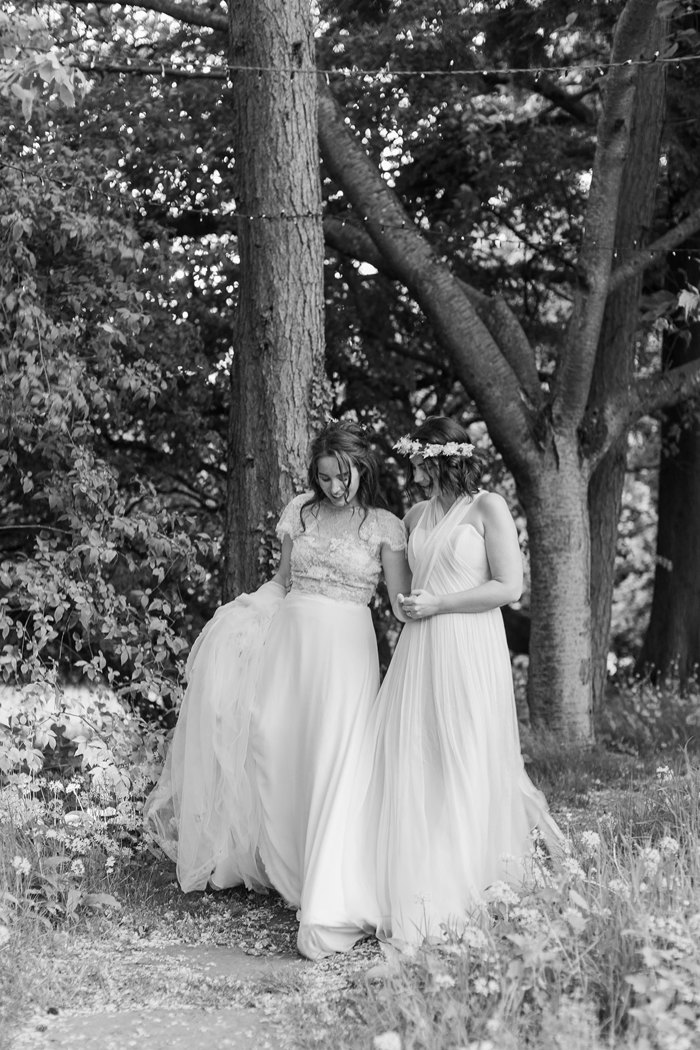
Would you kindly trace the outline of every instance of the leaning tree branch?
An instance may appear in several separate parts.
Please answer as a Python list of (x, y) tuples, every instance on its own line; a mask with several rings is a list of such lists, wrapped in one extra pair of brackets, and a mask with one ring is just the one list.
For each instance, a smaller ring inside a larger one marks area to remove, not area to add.
[(596, 113), (581, 101), (584, 94), (588, 94), (591, 88), (576, 95), (568, 92), (561, 86), (543, 74), (536, 76), (529, 74), (523, 74), (520, 78), (533, 92), (540, 95), (558, 108), (566, 112), (580, 123), (591, 126), (596, 124)]
[(638, 256), (615, 269), (612, 274), (609, 285), (609, 292), (614, 291), (627, 281), (641, 273), (654, 263), (659, 255), (678, 248), (691, 236), (700, 230), (700, 206), (695, 209), (682, 221), (646, 248), (642, 250)]
[[(218, 14), (210, 9), (204, 9), (188, 3), (183, 3), (178, 0), (124, 0), (118, 6), (127, 7), (135, 7), (164, 14), (178, 21), (207, 28), (224, 33), (228, 32), (228, 20), (226, 15)], [(98, 8), (117, 6), (115, 0), (71, 0), (73, 7), (92, 6)]]
[[(532, 441), (531, 418), (522, 401), (518, 378), (507, 357), (505, 344), (495, 340), (449, 266), (436, 255), (348, 126), (345, 116), (327, 85), (322, 79), (319, 84), (319, 143), (326, 168), (362, 221), (370, 237), (406, 286), (431, 323), (453, 362), (461, 380), (491, 420), (500, 421), (502, 447), (510, 449), (514, 456), (521, 456)], [(529, 366), (535, 374), (534, 356), (529, 351)]]
[(637, 380), (631, 389), (609, 403), (605, 412), (606, 432), (605, 441), (596, 450), (594, 466), (605, 454), (615, 441), (628, 431), (631, 426), (644, 416), (654, 415), (700, 393), (700, 361), (694, 360), (672, 369), (664, 370)]
[(603, 106), (597, 128), (597, 143), (586, 213), (585, 233), (578, 261), (578, 280), (573, 309), (554, 382), (552, 412), (555, 427), (578, 428), (582, 422), (588, 401), (612, 269), (613, 251), (611, 232), (616, 228), (626, 159), (634, 115), (637, 86), (641, 72), (636, 64), (643, 54), (655, 26), (657, 0), (628, 0), (616, 27), (611, 56), (611, 64), (605, 79)]

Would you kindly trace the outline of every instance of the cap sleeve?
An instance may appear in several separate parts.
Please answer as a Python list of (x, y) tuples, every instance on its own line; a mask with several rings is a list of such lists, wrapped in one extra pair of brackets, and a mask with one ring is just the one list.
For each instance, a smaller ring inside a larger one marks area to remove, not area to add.
[(288, 535), (293, 540), (302, 532), (301, 513), (301, 508), (309, 497), (309, 493), (304, 493), (293, 498), (283, 510), (276, 527), (276, 534), (281, 541), (284, 535)]
[(381, 527), (380, 532), (382, 544), (386, 543), (392, 550), (401, 551), (406, 549), (406, 529), (404, 523), (397, 517), (389, 512), (384, 512), (381, 516)]

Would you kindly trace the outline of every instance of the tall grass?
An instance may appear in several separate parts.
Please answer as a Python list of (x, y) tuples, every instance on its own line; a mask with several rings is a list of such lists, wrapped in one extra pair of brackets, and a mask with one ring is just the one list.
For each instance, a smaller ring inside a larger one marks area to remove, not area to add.
[(493, 888), (491, 904), (478, 922), (444, 931), (443, 941), (420, 949), (411, 957), (390, 954), (384, 974), (369, 983), (361, 1027), (337, 1045), (354, 1050), (373, 1045), (379, 1050), (600, 1050), (611, 1047), (640, 1050), (694, 1050), (700, 1043), (700, 772), (688, 764), (679, 776), (662, 767), (658, 778), (635, 792), (623, 792), (617, 805), (573, 834), (571, 853), (557, 872), (542, 871), (535, 884), (520, 893), (507, 886)]

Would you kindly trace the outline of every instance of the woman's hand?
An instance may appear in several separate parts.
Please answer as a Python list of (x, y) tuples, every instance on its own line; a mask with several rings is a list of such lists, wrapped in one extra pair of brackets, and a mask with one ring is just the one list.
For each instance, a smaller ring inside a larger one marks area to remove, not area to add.
[(409, 595), (398, 595), (398, 599), (407, 621), (422, 620), (438, 614), (440, 610), (440, 601), (438, 597), (423, 589), (411, 591)]

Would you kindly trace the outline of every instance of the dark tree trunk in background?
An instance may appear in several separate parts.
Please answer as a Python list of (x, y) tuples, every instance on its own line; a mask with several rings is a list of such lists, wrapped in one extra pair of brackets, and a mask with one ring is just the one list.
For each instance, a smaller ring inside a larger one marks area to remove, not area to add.
[[(614, 242), (619, 265), (635, 257), (640, 247), (649, 242), (654, 215), (655, 190), (658, 182), (660, 141), (665, 107), (665, 68), (652, 65), (641, 70), (635, 98), (629, 147), (625, 161), (622, 189)], [(605, 693), (618, 526), (627, 459), (627, 438), (626, 433), (613, 444), (592, 473), (588, 494), (591, 552), (591, 614), (593, 709), (602, 706)], [(589, 401), (589, 415), (594, 425), (604, 426), (604, 406), (607, 399), (618, 399), (626, 395), (634, 379), (635, 341), (638, 324), (642, 279), (640, 274), (609, 294), (599, 342)], [(662, 50), (664, 26), (658, 21), (653, 24), (648, 47), (650, 53)]]
[(235, 133), (240, 284), (233, 336), (232, 399), (229, 431), (225, 599), (256, 587), (267, 570), (261, 570), (261, 540), (305, 471), (314, 399), (313, 388), (323, 374), (323, 244), (316, 113), (317, 107), (313, 30), (308, 0), (229, 0), (229, 55), (231, 66), (254, 68), (232, 70), (232, 119)]
[[(677, 671), (683, 684), (700, 673), (700, 404), (677, 406), (667, 412), (662, 423), (662, 449), (659, 475), (658, 510), (657, 560), (650, 620), (637, 666), (638, 672), (662, 675)], [(663, 364), (668, 368), (700, 359), (700, 324), (696, 323), (679, 332), (668, 336), (663, 347)], [(697, 287), (700, 280), (700, 266), (697, 255), (683, 256), (683, 270), (677, 265), (671, 267), (669, 283), (673, 291), (680, 291), (687, 282)], [(700, 238), (694, 238), (687, 246), (696, 251), (700, 250)]]

